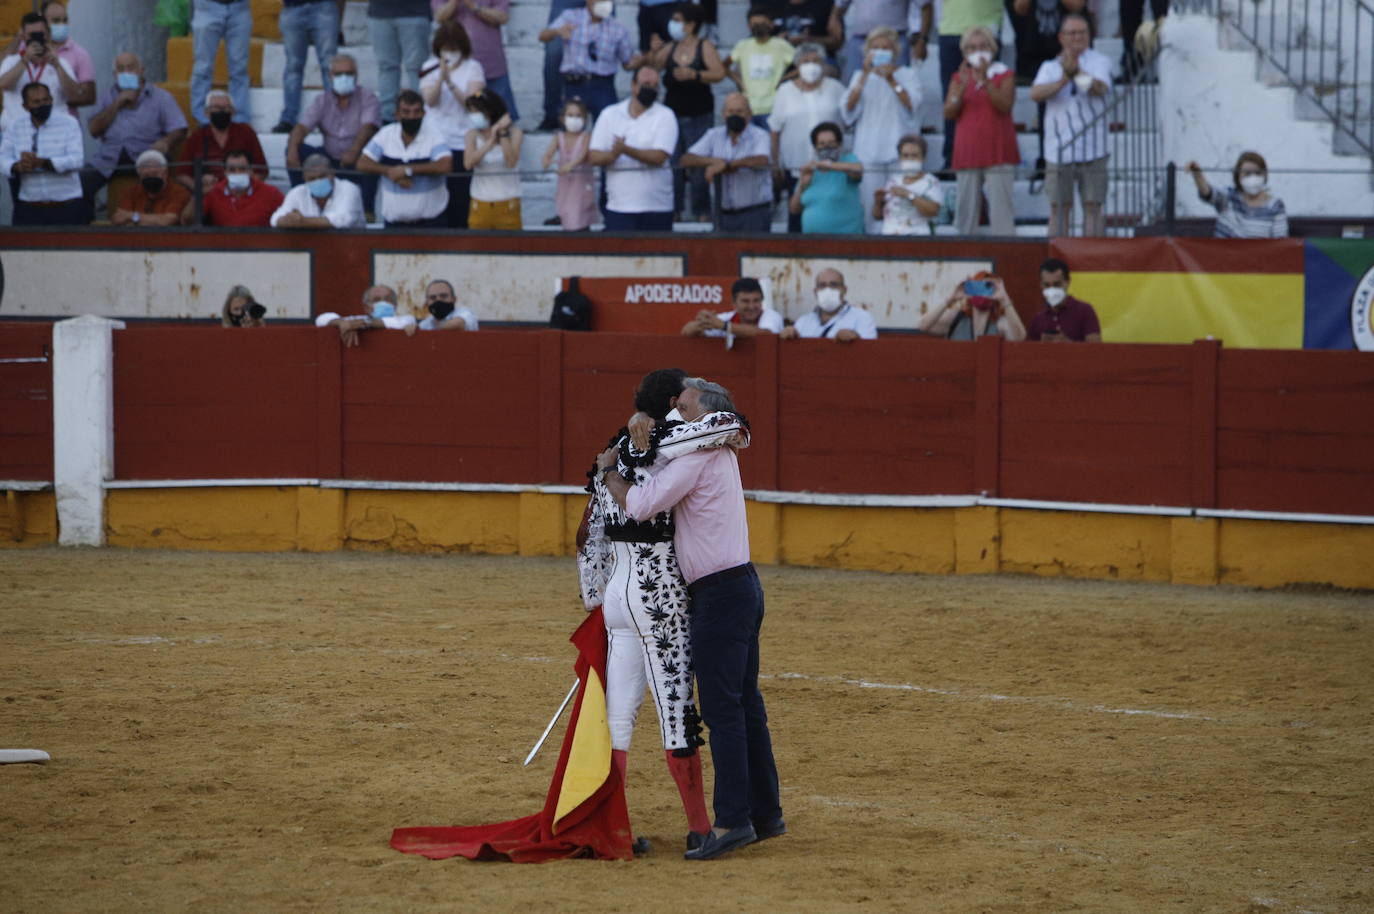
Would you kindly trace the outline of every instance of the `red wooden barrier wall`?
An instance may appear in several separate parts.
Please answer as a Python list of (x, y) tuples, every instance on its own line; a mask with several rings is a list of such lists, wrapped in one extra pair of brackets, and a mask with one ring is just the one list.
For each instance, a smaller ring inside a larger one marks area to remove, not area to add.
[(0, 328), (0, 479), (35, 481), (51, 481), (53, 474), (52, 425), (52, 361), (25, 362), (5, 361), (16, 359), (47, 359), (51, 351), (51, 324), (9, 323)]

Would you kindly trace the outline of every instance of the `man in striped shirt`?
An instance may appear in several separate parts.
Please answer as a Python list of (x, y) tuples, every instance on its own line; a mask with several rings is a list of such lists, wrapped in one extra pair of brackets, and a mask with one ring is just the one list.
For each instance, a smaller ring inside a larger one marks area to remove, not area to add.
[(1077, 187), (1084, 215), (1084, 236), (1104, 235), (1103, 205), (1107, 188), (1108, 129), (1105, 114), (1111, 83), (1111, 64), (1107, 57), (1091, 48), (1091, 31), (1086, 17), (1072, 13), (1062, 18), (1059, 34), (1062, 53), (1041, 65), (1030, 91), (1030, 99), (1047, 104), (1044, 120), (1044, 154), (1047, 165), (1045, 191), (1050, 204), (1049, 236), (1067, 236)]
[(23, 109), (28, 116), (15, 117), (0, 140), (0, 172), (19, 179), (19, 191), (14, 205), (13, 225), (71, 225), (87, 223), (79, 173), (84, 161), (83, 137), (79, 123), (65, 112), (53, 110), (53, 95), (45, 84), (34, 82), (24, 86), (22, 91)]

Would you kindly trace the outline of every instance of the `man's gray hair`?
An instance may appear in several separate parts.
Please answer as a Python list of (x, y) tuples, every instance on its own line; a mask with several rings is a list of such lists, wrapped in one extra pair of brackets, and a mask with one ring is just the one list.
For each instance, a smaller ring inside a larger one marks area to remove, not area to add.
[(321, 168), (332, 170), (332, 163), (328, 157), (321, 153), (315, 153), (307, 157), (302, 163), (302, 171), (309, 171)]
[(720, 385), (698, 377), (690, 377), (683, 380), (684, 388), (691, 388), (699, 391), (699, 403), (706, 412), (736, 412), (729, 390)]
[(794, 62), (798, 63), (805, 57), (809, 55), (814, 55), (820, 57), (823, 62), (826, 57), (825, 48), (818, 43), (808, 41), (800, 44), (796, 49), (794, 55)]
[(331, 57), (328, 63), (331, 67), (334, 62), (342, 60), (346, 60), (354, 65), (355, 71), (357, 68), (357, 63), (356, 59), (353, 55), (346, 53), (338, 53)]
[(206, 95), (204, 101), (204, 107), (208, 109), (212, 101), (217, 98), (222, 98), (229, 102), (230, 106), (234, 108), (233, 98), (230, 92), (224, 89), (216, 88), (212, 88)]

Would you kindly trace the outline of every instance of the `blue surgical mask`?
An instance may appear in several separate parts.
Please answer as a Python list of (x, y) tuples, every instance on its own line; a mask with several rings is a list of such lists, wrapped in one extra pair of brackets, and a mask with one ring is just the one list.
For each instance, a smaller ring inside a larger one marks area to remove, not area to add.
[(872, 61), (874, 66), (879, 67), (888, 65), (892, 63), (894, 59), (894, 55), (892, 51), (888, 49), (880, 49), (873, 50)]
[(138, 73), (126, 72), (120, 72), (116, 74), (116, 84), (118, 89), (122, 91), (139, 89), (141, 81)]
[(374, 318), (382, 319), (396, 316), (396, 306), (392, 303), (384, 301), (374, 302), (371, 308), (371, 313)]
[(328, 177), (321, 177), (307, 182), (307, 188), (312, 197), (319, 199), (325, 199), (331, 195), (333, 187), (332, 179)]
[(251, 178), (249, 174), (241, 172), (239, 173), (230, 173), (226, 175), (228, 187), (233, 190), (244, 190), (249, 187)]
[(332, 76), (331, 81), (331, 88), (336, 94), (344, 96), (350, 95), (356, 90), (356, 77), (350, 73), (345, 73)]
[(685, 35), (685, 24), (677, 20), (671, 20), (668, 24), (668, 32), (673, 41), (681, 41)]
[(64, 23), (50, 25), (51, 39), (54, 43), (60, 44), (66, 41), (69, 36), (69, 24)]

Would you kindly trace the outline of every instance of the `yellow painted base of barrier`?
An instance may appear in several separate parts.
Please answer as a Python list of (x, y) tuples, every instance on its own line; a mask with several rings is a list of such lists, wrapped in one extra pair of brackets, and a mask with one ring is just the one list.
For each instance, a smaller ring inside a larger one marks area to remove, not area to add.
[(55, 494), (51, 491), (37, 492), (6, 490), (0, 494), (0, 547), (24, 547), (56, 544), (58, 532)]
[[(1123, 514), (988, 507), (937, 508), (816, 506), (748, 501), (752, 553), (757, 563), (927, 574), (1017, 573), (1091, 579), (1140, 580), (1204, 586), (1220, 584), (1266, 588), (1303, 584), (1374, 590), (1374, 526)], [(228, 551), (391, 551), (434, 554), (471, 553), (546, 556), (571, 555), (586, 496), (541, 493), (441, 492), (265, 486), (112, 490), (106, 494), (107, 541), (110, 546)], [(0, 536), (0, 547), (52, 544), (57, 538), (55, 499), (51, 493), (15, 493), (23, 536)]]

